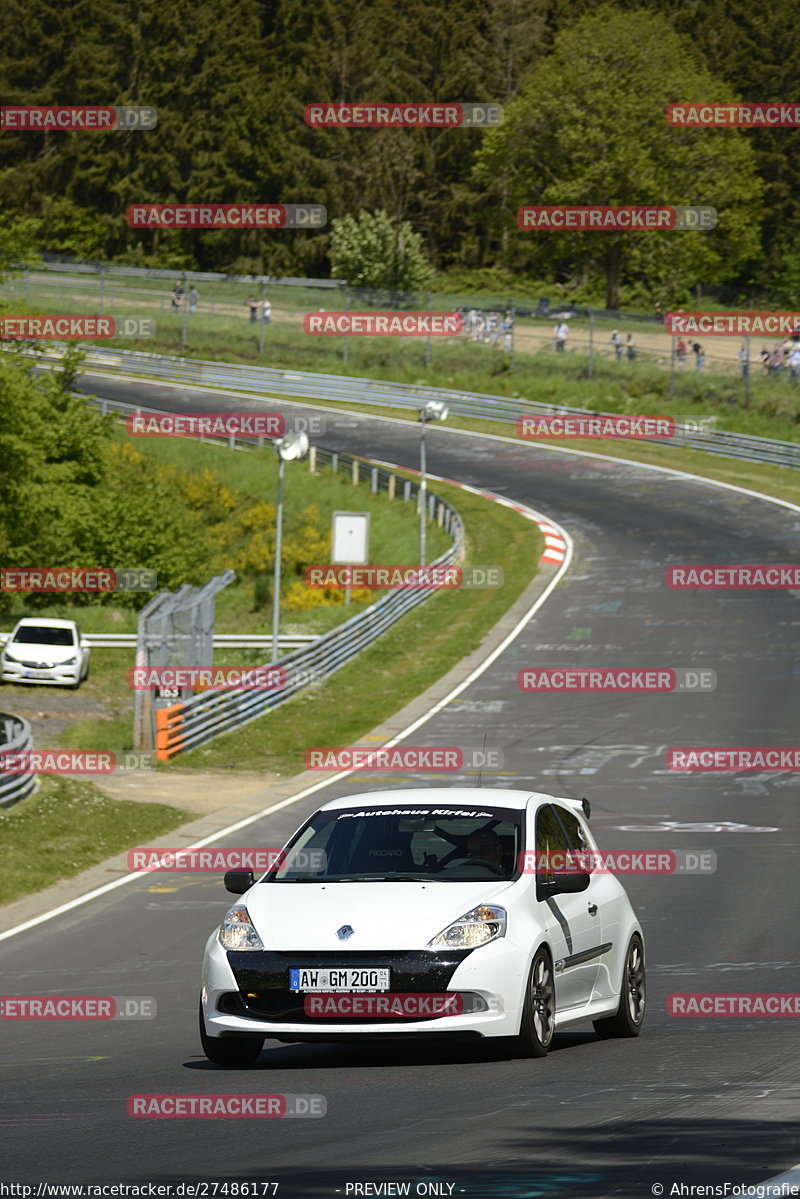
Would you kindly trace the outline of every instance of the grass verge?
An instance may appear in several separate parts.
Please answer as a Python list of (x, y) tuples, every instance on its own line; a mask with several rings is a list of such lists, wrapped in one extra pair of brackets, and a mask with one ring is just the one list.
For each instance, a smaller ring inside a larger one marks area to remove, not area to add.
[(91, 783), (80, 780), (43, 776), (39, 791), (7, 809), (0, 810), (0, 905), (72, 876), (130, 847), (161, 835), (192, 817), (184, 811), (167, 805), (114, 800), (105, 796)]

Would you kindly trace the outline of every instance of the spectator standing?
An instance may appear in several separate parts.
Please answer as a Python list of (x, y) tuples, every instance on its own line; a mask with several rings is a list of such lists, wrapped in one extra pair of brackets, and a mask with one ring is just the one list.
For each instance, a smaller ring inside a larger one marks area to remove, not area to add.
[(701, 345), (698, 341), (691, 345), (692, 350), (696, 357), (695, 369), (697, 372), (701, 371), (705, 358), (705, 354)]
[(171, 302), (172, 311), (176, 312), (180, 310), (183, 295), (183, 291), (180, 284), (176, 283), (172, 291)]
[(512, 349), (513, 331), (514, 323), (509, 311), (505, 313), (502, 323), (503, 339), (503, 347), (504, 351), (510, 352)]
[(632, 334), (628, 334), (625, 348), (627, 359), (631, 361), (635, 360), (637, 353), (635, 341)]
[(259, 302), (251, 294), (245, 303), (249, 306), (250, 312), (250, 323), (256, 323), (259, 309)]
[(783, 367), (783, 348), (779, 346), (774, 348), (770, 354), (768, 362), (770, 375), (778, 376)]
[(791, 348), (788, 361), (790, 376), (794, 381), (800, 378), (800, 340), (794, 342)]
[(765, 374), (770, 374), (770, 352), (768, 348), (762, 347), (760, 354), (762, 364)]
[(613, 347), (616, 361), (618, 361), (622, 358), (623, 347), (622, 334), (616, 329), (611, 333), (610, 341)]
[(678, 367), (681, 372), (684, 369), (688, 353), (686, 344), (682, 338), (677, 341), (676, 352)]
[(188, 301), (189, 299), (189, 312), (194, 314), (197, 310), (197, 306), (199, 298), (199, 294), (196, 287), (192, 286), (189, 292)]
[(564, 352), (569, 331), (567, 323), (562, 319), (556, 326), (554, 331), (555, 347), (556, 352)]
[(271, 303), (268, 298), (265, 297), (261, 304), (261, 318), (263, 324), (269, 324), (271, 319)]

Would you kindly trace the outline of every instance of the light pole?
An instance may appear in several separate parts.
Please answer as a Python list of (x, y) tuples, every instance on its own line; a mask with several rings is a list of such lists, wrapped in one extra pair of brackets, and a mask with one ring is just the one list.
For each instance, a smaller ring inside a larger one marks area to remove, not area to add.
[(421, 424), (420, 465), (420, 548), (419, 565), (425, 565), (426, 553), (426, 440), (425, 435), (427, 422), (435, 420), (446, 420), (449, 410), (447, 405), (441, 401), (432, 400), (423, 406), (418, 413)]
[(273, 592), (272, 633), (272, 663), (278, 659), (278, 643), (280, 603), (281, 550), (282, 546), (283, 488), (284, 462), (303, 458), (309, 450), (309, 440), (305, 432), (287, 433), (273, 442), (275, 451), (279, 458), (279, 474), (276, 522), (276, 539)]

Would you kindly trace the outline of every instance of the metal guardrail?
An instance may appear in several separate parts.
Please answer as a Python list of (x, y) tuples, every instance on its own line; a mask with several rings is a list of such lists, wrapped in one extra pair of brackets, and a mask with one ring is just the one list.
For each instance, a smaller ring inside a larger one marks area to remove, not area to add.
[[(11, 714), (0, 713), (0, 753), (30, 753), (33, 749), (32, 728), (26, 720)], [(16, 774), (0, 772), (0, 806), (7, 806), (29, 795), (35, 789), (37, 779), (35, 774)]]
[[(88, 275), (94, 277), (105, 274), (123, 277), (174, 280), (186, 279), (190, 282), (215, 282), (278, 285), (286, 285), (328, 290), (343, 289), (346, 284), (340, 280), (260, 275), (233, 275), (215, 272), (188, 271), (175, 268), (148, 268), (134, 267), (102, 261), (90, 262), (59, 255), (43, 255), (41, 260), (32, 269), (45, 272)], [(17, 270), (28, 271), (32, 267), (17, 263)]]
[[(397, 591), (381, 599), (361, 613), (321, 636), (295, 637), (295, 641), (306, 640), (311, 643), (305, 648), (299, 648), (269, 665), (286, 669), (287, 684), (284, 688), (267, 693), (260, 691), (245, 692), (232, 690), (202, 694), (155, 711), (156, 729), (156, 758), (164, 760), (244, 724), (286, 701), (301, 689), (328, 676), (369, 645), (405, 613), (432, 596), (431, 589)], [(358, 457), (311, 445), (310, 456), (311, 466), (330, 464), (334, 472), (344, 469), (356, 483), (362, 466), (369, 472), (372, 492), (387, 490), (392, 497), (396, 494), (397, 475)], [(460, 556), (463, 544), (463, 524), (457, 511), (435, 493), (426, 488), (429, 519), (436, 519), (454, 539), (450, 548), (429, 566), (449, 565)], [(80, 396), (104, 412), (119, 415), (157, 413), (161, 411), (116, 401)], [(232, 449), (252, 449), (270, 439), (232, 435), (227, 438), (198, 438), (227, 445)], [(402, 479), (403, 501), (417, 498), (419, 487), (415, 481)]]
[[(249, 648), (254, 649), (269, 648), (272, 644), (271, 634), (215, 634), (213, 638), (214, 648)], [(137, 633), (81, 633), (90, 648), (134, 648), (137, 643)], [(281, 647), (287, 649), (298, 648), (318, 640), (318, 634), (279, 635), (278, 642)]]
[[(531, 414), (598, 416), (597, 412), (584, 408), (553, 405), (499, 396), (361, 378), (219, 363), (211, 361), (183, 359), (123, 350), (102, 350), (92, 347), (87, 354), (86, 366), (147, 377), (168, 379), (195, 385), (294, 397), (309, 401), (324, 400), (376, 407), (392, 407), (416, 410), (431, 399), (445, 400), (453, 413), (477, 419), (509, 423)], [(667, 444), (726, 457), (800, 469), (800, 442), (785, 442), (757, 436), (715, 430), (704, 432), (678, 432)], [(99, 401), (106, 411), (118, 407), (110, 401)], [(662, 439), (641, 439), (652, 444), (666, 444)]]
[[(432, 589), (394, 591), (307, 646), (279, 658), (272, 666), (286, 670), (286, 686), (272, 691), (250, 691), (234, 690), (197, 695), (187, 700), (156, 711), (156, 758), (163, 761), (244, 724), (281, 705), (306, 686), (324, 680), (369, 646), (403, 615), (431, 597)], [(429, 565), (440, 566), (452, 564), (461, 554), (465, 532), (458, 512), (434, 493), (427, 491), (429, 511), (453, 538), (451, 548)], [(354, 462), (363, 464), (363, 460), (315, 447), (317, 463), (352, 471)], [(376, 466), (370, 466), (373, 490), (394, 490), (396, 476)], [(419, 488), (415, 482), (403, 480), (404, 500), (416, 498)]]

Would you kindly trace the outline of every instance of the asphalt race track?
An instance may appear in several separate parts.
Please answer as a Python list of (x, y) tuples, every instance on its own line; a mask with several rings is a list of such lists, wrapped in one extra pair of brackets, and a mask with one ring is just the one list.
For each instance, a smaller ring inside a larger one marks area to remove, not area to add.
[[(282, 1197), (354, 1195), (347, 1183), (399, 1181), (445, 1184), (426, 1193), (473, 1197), (670, 1195), (673, 1184), (762, 1184), (800, 1160), (800, 1041), (796, 1019), (672, 1018), (664, 1009), (671, 992), (800, 992), (800, 822), (797, 780), (790, 773), (680, 774), (665, 769), (667, 746), (790, 746), (798, 743), (799, 593), (786, 591), (677, 591), (664, 584), (666, 566), (682, 563), (797, 562), (800, 512), (684, 477), (431, 427), (428, 432), (429, 470), (533, 506), (563, 525), (575, 543), (575, 558), (564, 581), (514, 643), (455, 701), (413, 735), (413, 744), (501, 747), (506, 773), (482, 782), (591, 798), (594, 828), (602, 849), (711, 849), (717, 856), (716, 874), (631, 876), (624, 882), (646, 932), (650, 1009), (639, 1041), (599, 1041), (591, 1030), (558, 1035), (546, 1060), (513, 1060), (489, 1046), (396, 1048), (268, 1044), (255, 1070), (229, 1072), (206, 1063), (197, 1036), (198, 980), (204, 940), (232, 901), (218, 881), (200, 875), (148, 876), (0, 944), (3, 994), (153, 995), (159, 1014), (154, 1021), (1, 1023), (3, 1181), (112, 1182), (278, 1181)], [(708, 667), (718, 673), (715, 693), (651, 695), (531, 695), (518, 692), (515, 674), (527, 665)], [(328, 1101), (325, 1118), (288, 1120), (135, 1120), (125, 1113), (129, 1094), (172, 1093), (314, 1093)], [(419, 464), (416, 426), (329, 412), (323, 444), (415, 468)], [(87, 375), (86, 391), (175, 411), (264, 410), (264, 401)], [(427, 777), (372, 775), (331, 786), (228, 839), (229, 845), (279, 845), (307, 813), (332, 796), (390, 785), (426, 785)], [(269, 411), (302, 412), (302, 406), (268, 402)]]

